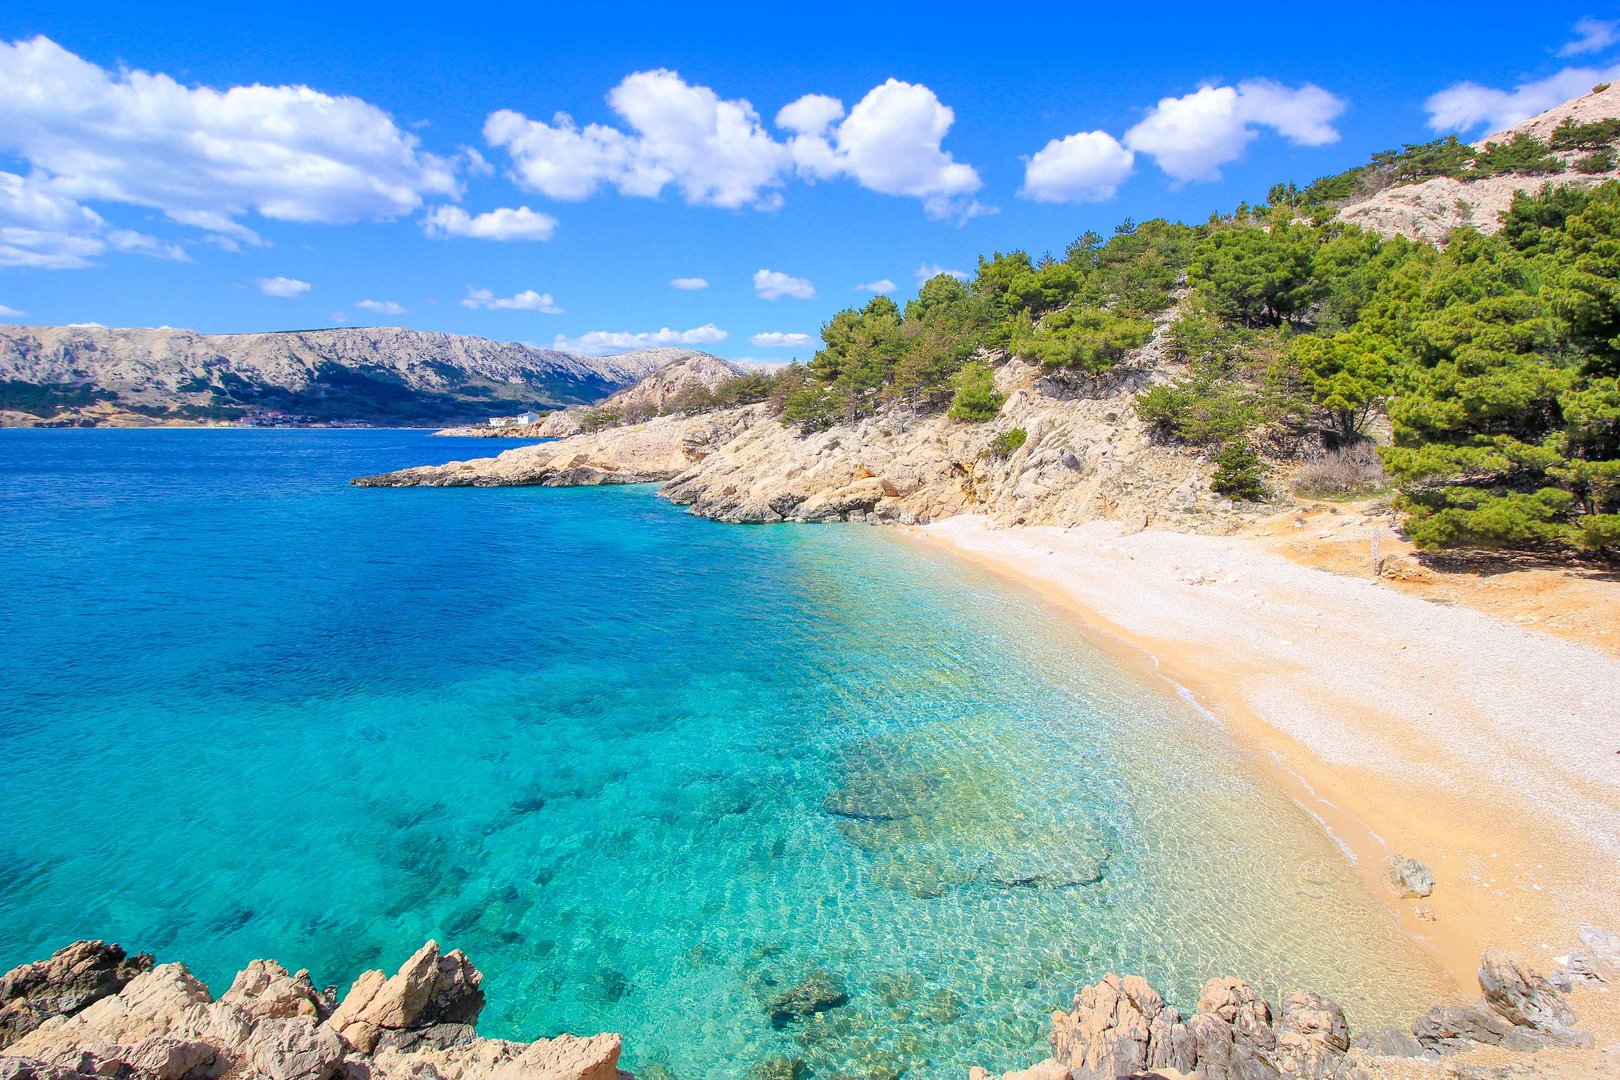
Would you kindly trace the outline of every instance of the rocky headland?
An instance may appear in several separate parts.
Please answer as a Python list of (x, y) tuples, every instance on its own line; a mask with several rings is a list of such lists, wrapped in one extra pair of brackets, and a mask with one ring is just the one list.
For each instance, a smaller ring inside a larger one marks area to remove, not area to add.
[(962, 513), (986, 514), (996, 525), (1070, 525), (1100, 519), (1125, 521), (1133, 528), (1171, 528), (1228, 533), (1276, 510), (1221, 497), (1210, 486), (1208, 465), (1196, 456), (1160, 444), (1131, 406), (1132, 394), (1151, 381), (1173, 378), (1179, 371), (1156, 339), (1105, 380), (1073, 380), (1045, 374), (1036, 366), (998, 355), (995, 381), (1008, 398), (994, 422), (967, 425), (940, 414), (895, 410), (808, 435), (782, 423), (767, 404), (655, 418), (505, 451), (496, 457), (409, 469), (355, 480), (359, 486), (563, 486), (660, 481), (664, 496), (704, 517), (741, 523), (853, 521), (915, 525)]
[(682, 398), (698, 390), (711, 391), (724, 382), (743, 373), (743, 366), (700, 352), (690, 352), (666, 363), (638, 382), (593, 405), (577, 405), (552, 412), (533, 424), (492, 427), (487, 424), (462, 426), (442, 430), (434, 434), (448, 436), (494, 438), (564, 438), (579, 434), (598, 425), (646, 419), (677, 410)]
[[(79, 941), (38, 962), (24, 965), (0, 977), (0, 1080), (517, 1080), (630, 1080), (619, 1067), (621, 1035), (558, 1036), (525, 1043), (478, 1036), (475, 1026), (485, 1002), (482, 975), (460, 951), (444, 953), (430, 940), (392, 975), (368, 970), (340, 998), (335, 987), (317, 988), (307, 971), (289, 972), (274, 960), (252, 960), (218, 999), (184, 967), (98, 941)], [(1049, 1059), (1000, 1080), (1100, 1080), (1195, 1077), (1204, 1080), (1419, 1080), (1432, 1077), (1593, 1076), (1620, 1074), (1613, 996), (1620, 987), (1620, 936), (1586, 927), (1578, 949), (1549, 977), (1500, 952), (1487, 952), (1479, 967), (1480, 998), (1474, 1005), (1438, 1004), (1405, 1029), (1352, 1033), (1338, 1004), (1311, 991), (1289, 993), (1274, 1007), (1242, 979), (1218, 978), (1205, 983), (1192, 1013), (1184, 1017), (1142, 978), (1109, 973), (1052, 1014)], [(820, 971), (761, 1000), (775, 1026), (814, 1024), (849, 1001), (836, 976)], [(780, 1058), (720, 1068), (719, 1074), (761, 1080), (802, 1076), (804, 1062)], [(655, 1066), (643, 1075), (673, 1080), (666, 1067)], [(990, 1072), (975, 1067), (969, 1080), (995, 1080)], [(1580, 1026), (1576, 1011), (1599, 1022), (1591, 1029)]]

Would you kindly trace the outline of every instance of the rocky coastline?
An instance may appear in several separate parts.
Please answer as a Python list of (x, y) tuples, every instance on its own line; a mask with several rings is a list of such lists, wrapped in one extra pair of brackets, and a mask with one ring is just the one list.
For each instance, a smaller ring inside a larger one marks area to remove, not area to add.
[[(354, 480), (357, 486), (561, 486), (661, 482), (661, 495), (703, 517), (741, 523), (849, 521), (911, 525), (966, 513), (983, 514), (995, 525), (1070, 525), (1098, 519), (1119, 520), (1134, 529), (1154, 527), (1229, 535), (1279, 507), (1233, 501), (1212, 490), (1208, 462), (1157, 440), (1131, 407), (1131, 394), (1151, 381), (1173, 378), (1180, 366), (1164, 358), (1155, 341), (1107, 380), (1077, 383), (1046, 375), (1036, 366), (1002, 356), (994, 371), (1007, 400), (994, 422), (968, 425), (940, 414), (894, 410), (809, 435), (782, 424), (767, 404), (666, 416), (514, 448), (493, 457), (404, 469)], [(1002, 450), (1012, 432), (1021, 432), (1021, 444)]]
[[(213, 1080), (236, 1077), (297, 1080), (634, 1080), (619, 1067), (620, 1034), (562, 1035), (526, 1043), (480, 1037), (475, 1026), (485, 1002), (482, 973), (459, 951), (444, 953), (430, 940), (392, 975), (368, 970), (340, 998), (335, 987), (317, 988), (306, 970), (290, 973), (275, 960), (253, 960), (218, 999), (180, 963), (163, 963), (100, 941), (80, 941), (0, 976), (0, 1080)], [(1378, 1080), (1388, 1078), (1612, 1075), (1620, 1071), (1620, 1043), (1601, 1042), (1577, 1024), (1577, 1015), (1612, 1019), (1620, 977), (1620, 935), (1585, 926), (1579, 948), (1548, 976), (1500, 951), (1487, 951), (1479, 967), (1480, 998), (1475, 1005), (1437, 1004), (1406, 1029), (1352, 1034), (1339, 1005), (1311, 991), (1288, 993), (1275, 1010), (1256, 988), (1237, 978), (1210, 979), (1186, 1019), (1140, 976), (1108, 974), (1052, 1014), (1049, 1059), (998, 1080), (1178, 1080)], [(763, 1003), (778, 1026), (812, 1023), (849, 1000), (834, 980), (818, 974)], [(759, 1080), (801, 1077), (805, 1064), (794, 1058), (737, 1064), (724, 1073)], [(654, 1065), (642, 1075), (671, 1080), (667, 1068)], [(975, 1067), (968, 1080), (997, 1080), (994, 1073)], [(1600, 1039), (1620, 1033), (1599, 1026)]]

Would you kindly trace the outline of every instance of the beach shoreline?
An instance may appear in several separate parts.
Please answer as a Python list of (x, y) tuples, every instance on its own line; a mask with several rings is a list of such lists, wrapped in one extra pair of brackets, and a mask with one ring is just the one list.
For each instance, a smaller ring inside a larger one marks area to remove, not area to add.
[[(1430, 603), (1388, 587), (1292, 562), (1255, 537), (1215, 537), (1163, 532), (1127, 533), (1114, 523), (993, 530), (982, 518), (958, 517), (898, 531), (913, 541), (965, 560), (1051, 602), (1122, 659), (1151, 669), (1216, 718), (1335, 840), (1410, 937), (1433, 955), (1467, 998), (1474, 994), (1479, 957), (1487, 946), (1507, 947), (1545, 968), (1572, 942), (1579, 923), (1620, 924), (1620, 898), (1606, 887), (1620, 866), (1620, 720), (1602, 710), (1603, 686), (1620, 685), (1620, 660), (1603, 649), (1558, 638), (1467, 608)], [(1417, 857), (1433, 869), (1438, 883), (1428, 899), (1401, 898), (1383, 882), (1391, 854)]]

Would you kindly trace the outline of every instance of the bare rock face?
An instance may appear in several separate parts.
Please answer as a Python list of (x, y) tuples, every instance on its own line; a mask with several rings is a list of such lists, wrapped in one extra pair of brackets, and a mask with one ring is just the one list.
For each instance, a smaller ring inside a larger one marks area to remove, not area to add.
[(254, 960), (237, 976), (231, 987), (221, 998), (221, 1002), (240, 1006), (253, 1016), (262, 1019), (275, 1019), (302, 1016), (323, 1020), (332, 1012), (333, 1004), (314, 988), (307, 971), (301, 970), (292, 976), (275, 960)]
[(1175, 1010), (1140, 976), (1119, 976), (1109, 973), (1100, 983), (1084, 988), (1076, 998), (1072, 1013), (1054, 1012), (1052, 1035), (1053, 1059), (1071, 1071), (1075, 1080), (1107, 1080), (1152, 1068), (1191, 1069), (1195, 1062), (1194, 1037)]
[[(338, 1007), (314, 988), (306, 972), (291, 973), (271, 959), (252, 962), (218, 1001), (181, 964), (165, 964), (141, 972), (115, 992), (69, 1012), (47, 1016), (0, 1053), (0, 1080), (282, 1080), (440, 1080), (616, 1080), (620, 1045), (618, 1035), (567, 1036), (527, 1043), (480, 1039), (472, 1028), (484, 1004), (480, 973), (458, 950), (443, 955), (431, 940), (390, 977), (379, 971), (365, 973)], [(106, 957), (112, 953), (100, 943), (79, 943), (73, 957)]]
[[(1571, 170), (1554, 175), (1507, 174), (1468, 180), (1443, 177), (1392, 187), (1340, 208), (1338, 220), (1362, 226), (1387, 238), (1398, 235), (1434, 244), (1445, 244), (1454, 230), (1465, 226), (1489, 234), (1501, 229), (1501, 218), (1519, 192), (1539, 193), (1553, 187), (1589, 188), (1620, 177), (1620, 170), (1587, 175)], [(1563, 103), (1507, 129), (1491, 134), (1474, 145), (1482, 147), (1489, 142), (1508, 142), (1521, 132), (1545, 142), (1566, 117), (1584, 123), (1620, 116), (1620, 86), (1612, 86)], [(1568, 165), (1581, 155), (1576, 152), (1555, 152)]]
[(79, 941), (60, 950), (44, 961), (22, 965), (0, 977), (0, 1050), (54, 1016), (73, 1016), (99, 999), (117, 994), (135, 977), (153, 967), (153, 957), (147, 953), (128, 958), (122, 948), (99, 941)]
[(420, 1030), (439, 1025), (474, 1025), (484, 1003), (480, 974), (458, 950), (441, 956), (436, 942), (429, 940), (391, 979), (381, 971), (369, 971), (360, 976), (331, 1016), (328, 1024), (348, 1046), (365, 1054), (374, 1050), (385, 1034)]

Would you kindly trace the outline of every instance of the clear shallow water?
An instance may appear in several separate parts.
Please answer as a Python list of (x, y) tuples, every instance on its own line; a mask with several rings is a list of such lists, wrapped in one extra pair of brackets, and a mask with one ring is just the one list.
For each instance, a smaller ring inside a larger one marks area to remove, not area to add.
[[(186, 962), (218, 991), (248, 959), (270, 955), (343, 987), (367, 966), (395, 967), (429, 935), (467, 952), (487, 975), (483, 1033), (528, 1038), (564, 1031), (624, 1031), (629, 1067), (664, 1066), (681, 1078), (737, 1076), (766, 1056), (804, 1057), (814, 1076), (961, 1076), (969, 1064), (1018, 1068), (1042, 1056), (1049, 1010), (1109, 969), (1142, 972), (1185, 1007), (1215, 973), (1336, 994), (1360, 1024), (1405, 1017), (1445, 993), (1440, 974), (1411, 948), (1304, 813), (1252, 772), (1205, 717), (1103, 654), (1036, 602), (873, 528), (720, 525), (684, 515), (643, 488), (368, 491), (347, 486), (352, 475), (491, 452), (493, 443), (384, 431), (6, 431), (0, 432), (0, 968), (39, 957), (76, 937), (99, 936)], [(772, 1027), (761, 1001), (819, 968), (841, 979), (851, 999), (816, 1022)]]

